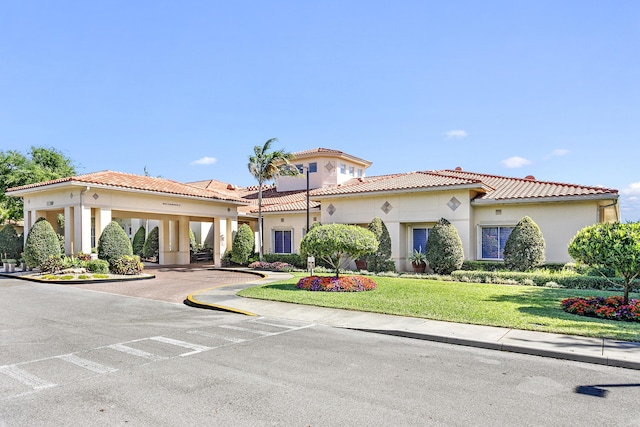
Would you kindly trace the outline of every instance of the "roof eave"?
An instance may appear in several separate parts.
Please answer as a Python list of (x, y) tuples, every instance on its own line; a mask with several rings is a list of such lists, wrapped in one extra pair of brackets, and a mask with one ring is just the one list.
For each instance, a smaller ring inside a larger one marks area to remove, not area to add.
[(317, 195), (311, 194), (310, 197), (313, 200), (318, 200), (330, 198), (338, 198), (358, 196), (379, 195), (394, 194), (403, 193), (401, 194), (430, 192), (452, 190), (450, 189), (461, 190), (486, 190), (486, 186), (475, 183), (471, 183), (467, 184), (457, 184), (429, 187), (423, 187), (403, 189), (365, 191), (346, 193)]
[(501, 205), (505, 204), (538, 203), (568, 202), (579, 201), (615, 200), (618, 200), (619, 195), (615, 193), (605, 193), (603, 194), (580, 195), (566, 196), (558, 196), (536, 197), (521, 198), (499, 199), (475, 199), (471, 201), (471, 205)]

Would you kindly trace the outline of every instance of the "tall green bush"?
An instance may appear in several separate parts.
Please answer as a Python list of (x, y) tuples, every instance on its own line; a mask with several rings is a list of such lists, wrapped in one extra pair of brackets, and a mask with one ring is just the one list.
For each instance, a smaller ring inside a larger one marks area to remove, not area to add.
[(250, 227), (246, 224), (242, 224), (238, 229), (232, 243), (231, 261), (237, 264), (244, 265), (248, 263), (249, 257), (255, 252), (255, 241), (254, 234)]
[(143, 256), (148, 259), (156, 257), (156, 259), (159, 255), (159, 227), (154, 227), (149, 233), (144, 243), (143, 248)]
[(426, 242), (425, 255), (431, 269), (437, 274), (449, 274), (453, 271), (461, 268), (464, 260), (463, 245), (456, 228), (446, 219), (442, 217), (430, 231)]
[(391, 245), (391, 239), (387, 227), (380, 217), (375, 217), (368, 226), (368, 228), (374, 235), (378, 243), (378, 248), (376, 251), (365, 257), (367, 264), (367, 269), (374, 272), (389, 271), (395, 271), (395, 264), (391, 259), (392, 250)]
[(525, 216), (519, 221), (510, 234), (505, 244), (503, 257), (505, 265), (508, 269), (515, 271), (525, 271), (543, 265), (545, 260), (545, 242), (541, 231), (537, 224), (529, 217)]
[(61, 251), (57, 236), (51, 224), (44, 218), (39, 218), (31, 228), (27, 236), (24, 249), (24, 258), (28, 267), (33, 268), (38, 267), (52, 256), (61, 256)]
[(143, 251), (145, 239), (146, 230), (142, 225), (136, 232), (133, 239), (132, 245), (133, 255), (143, 256)]
[(19, 259), (23, 250), (23, 237), (17, 233), (13, 225), (8, 224), (0, 229), (0, 258), (15, 259)]
[(116, 260), (126, 256), (132, 256), (133, 252), (131, 243), (123, 228), (115, 221), (111, 221), (105, 228), (100, 236), (98, 243), (98, 258), (109, 262), (110, 268)]

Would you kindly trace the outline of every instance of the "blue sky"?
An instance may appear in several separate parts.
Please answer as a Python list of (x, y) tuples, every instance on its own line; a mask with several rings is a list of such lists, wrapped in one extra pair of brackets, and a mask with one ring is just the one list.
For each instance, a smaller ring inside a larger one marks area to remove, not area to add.
[(367, 175), (461, 167), (469, 171), (617, 188), (621, 194), (622, 220), (640, 221), (640, 84), (639, 26), (640, 2), (634, 0), (596, 1), (425, 1), (330, 0), (264, 1), (31, 1), (4, 2), (0, 7), (0, 150), (27, 151), (30, 146), (55, 147), (76, 162), (79, 173), (110, 170), (159, 176), (184, 182), (213, 178), (240, 185), (255, 184), (245, 165), (253, 148), (276, 136), (279, 140), (275, 147), (293, 152), (318, 147), (338, 149), (373, 162)]

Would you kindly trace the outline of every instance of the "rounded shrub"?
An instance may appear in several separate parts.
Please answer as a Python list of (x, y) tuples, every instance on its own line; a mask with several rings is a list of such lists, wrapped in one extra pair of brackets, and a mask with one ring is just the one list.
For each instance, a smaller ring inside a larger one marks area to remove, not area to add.
[(110, 265), (110, 269), (113, 274), (126, 275), (133, 275), (140, 274), (144, 267), (138, 256), (125, 255), (113, 261), (114, 262)]
[(425, 255), (431, 269), (437, 274), (443, 274), (447, 275), (456, 270), (461, 269), (464, 259), (463, 245), (456, 228), (447, 220), (442, 217), (429, 232), (425, 249)]
[(94, 273), (105, 274), (109, 273), (109, 263), (106, 261), (99, 259), (94, 259), (96, 260), (91, 260), (86, 262), (86, 267), (87, 271)]
[(244, 265), (248, 263), (250, 256), (255, 252), (255, 241), (254, 234), (250, 227), (246, 224), (242, 224), (239, 228), (232, 242), (231, 261), (237, 264)]
[(23, 250), (23, 237), (17, 233), (15, 229), (10, 223), (0, 229), (0, 257), (8, 259), (19, 259)]
[(132, 256), (133, 252), (131, 243), (123, 228), (115, 221), (111, 221), (104, 229), (98, 241), (98, 258), (107, 261), (111, 267), (115, 260), (122, 258), (124, 256)]
[(525, 215), (514, 228), (506, 241), (503, 255), (505, 266), (511, 270), (516, 271), (525, 271), (544, 264), (545, 258), (545, 242), (541, 231), (537, 224), (529, 217)]
[(38, 267), (52, 256), (60, 256), (61, 252), (58, 238), (51, 224), (44, 218), (39, 218), (31, 228), (27, 236), (24, 249), (24, 258), (28, 267), (33, 268)]
[(159, 253), (159, 227), (154, 227), (149, 233), (144, 243), (143, 248), (143, 257), (148, 259), (151, 258), (158, 257)]
[(133, 239), (132, 245), (133, 255), (143, 256), (143, 251), (145, 239), (145, 235), (146, 231), (142, 225), (136, 232)]

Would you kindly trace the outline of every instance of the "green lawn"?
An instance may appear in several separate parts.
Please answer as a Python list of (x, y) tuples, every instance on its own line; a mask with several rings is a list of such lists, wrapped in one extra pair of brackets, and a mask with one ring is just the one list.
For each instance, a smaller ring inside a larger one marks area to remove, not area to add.
[[(239, 292), (239, 296), (319, 306), (407, 316), (462, 323), (497, 326), (510, 328), (635, 341), (640, 341), (640, 323), (624, 322), (583, 317), (566, 313), (560, 307), (560, 301), (568, 297), (612, 294), (604, 291), (574, 290), (521, 286), (449, 282), (419, 279), (380, 277), (372, 277), (378, 285), (378, 290), (364, 292), (348, 293), (314, 292), (300, 290), (295, 287), (297, 280), (304, 274), (297, 274), (294, 279), (251, 288)], [(640, 298), (636, 292), (630, 298)]]

